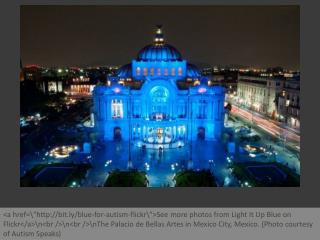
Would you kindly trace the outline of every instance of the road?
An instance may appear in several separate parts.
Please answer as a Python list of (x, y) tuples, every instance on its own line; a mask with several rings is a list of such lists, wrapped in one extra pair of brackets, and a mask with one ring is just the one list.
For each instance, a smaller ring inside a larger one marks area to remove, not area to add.
[(240, 108), (234, 105), (232, 107), (231, 114), (238, 116), (245, 119), (250, 122), (251, 122), (267, 132), (274, 136), (284, 138), (285, 136), (286, 141), (290, 142), (297, 146), (298, 150), (299, 149), (300, 143), (300, 135), (295, 132), (292, 130), (281, 126), (279, 123), (272, 120), (259, 115), (257, 113), (253, 113), (249, 110)]

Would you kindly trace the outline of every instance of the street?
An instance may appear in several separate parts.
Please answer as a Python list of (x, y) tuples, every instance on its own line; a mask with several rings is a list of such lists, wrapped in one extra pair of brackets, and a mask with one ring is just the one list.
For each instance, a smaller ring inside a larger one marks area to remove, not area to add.
[(232, 107), (231, 114), (243, 118), (248, 121), (254, 124), (260, 128), (264, 130), (270, 134), (276, 137), (285, 138), (285, 141), (294, 145), (296, 149), (296, 150), (300, 150), (300, 135), (290, 129), (281, 126), (276, 122), (270, 119), (268, 119), (261, 115), (242, 108), (237, 107), (239, 106), (232, 105)]

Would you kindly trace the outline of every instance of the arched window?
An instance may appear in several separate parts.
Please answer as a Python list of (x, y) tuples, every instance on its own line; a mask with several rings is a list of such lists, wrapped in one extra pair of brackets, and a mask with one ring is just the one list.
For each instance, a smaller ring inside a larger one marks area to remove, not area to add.
[(161, 68), (157, 68), (157, 75), (160, 76), (161, 76)]
[(164, 71), (164, 75), (167, 76), (168, 76), (168, 68), (165, 68)]
[(175, 68), (172, 68), (171, 71), (171, 75), (174, 76), (175, 76)]
[(178, 76), (182, 76), (182, 68), (180, 66), (178, 69)]
[(143, 75), (146, 76), (147, 76), (147, 68), (143, 68)]
[(150, 76), (154, 76), (154, 68), (150, 68)]
[(137, 67), (136, 70), (136, 75), (139, 76), (140, 76), (141, 72), (141, 71), (140, 67)]

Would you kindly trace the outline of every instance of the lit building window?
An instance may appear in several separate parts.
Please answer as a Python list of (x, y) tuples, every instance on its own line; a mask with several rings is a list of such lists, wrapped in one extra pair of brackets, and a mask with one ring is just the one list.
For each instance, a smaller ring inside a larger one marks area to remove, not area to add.
[(150, 76), (153, 76), (154, 74), (154, 68), (150, 68)]
[(114, 99), (113, 101), (112, 99), (112, 104), (111, 108), (112, 114), (112, 118), (116, 118), (114, 119), (121, 118), (119, 119), (123, 118), (123, 107), (122, 100), (120, 100)]
[(141, 72), (141, 71), (140, 67), (137, 67), (136, 71), (136, 75), (139, 76), (140, 76)]
[(165, 68), (164, 71), (164, 75), (167, 76), (168, 76), (168, 68)]
[(290, 100), (286, 100), (286, 104), (285, 104), (287, 108), (290, 104)]
[(172, 68), (171, 71), (171, 75), (174, 76), (175, 76), (175, 68)]
[(144, 68), (143, 71), (143, 75), (146, 76), (147, 76), (147, 68)]
[(178, 69), (178, 76), (182, 76), (182, 68), (180, 66)]
[(157, 75), (160, 76), (161, 76), (161, 68), (158, 68), (157, 71)]

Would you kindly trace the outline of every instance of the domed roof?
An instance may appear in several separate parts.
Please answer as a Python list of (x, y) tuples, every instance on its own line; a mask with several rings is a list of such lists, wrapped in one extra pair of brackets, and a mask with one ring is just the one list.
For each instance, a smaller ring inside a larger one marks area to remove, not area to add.
[(188, 63), (187, 66), (187, 74), (186, 72), (187, 77), (193, 78), (200, 77), (201, 77), (201, 73), (197, 67), (195, 65), (191, 64)]
[(178, 61), (182, 60), (182, 57), (179, 51), (174, 47), (170, 45), (165, 43), (164, 36), (162, 32), (161, 25), (158, 25), (154, 39), (153, 44), (148, 45), (139, 51), (137, 59), (139, 61)]
[(148, 45), (139, 51), (138, 55), (137, 60), (142, 61), (178, 61), (182, 60), (182, 57), (179, 51), (174, 47), (168, 44), (150, 44), (152, 45)]
[(133, 77), (132, 76), (132, 68), (131, 63), (124, 65), (118, 69), (116, 75), (121, 78)]

